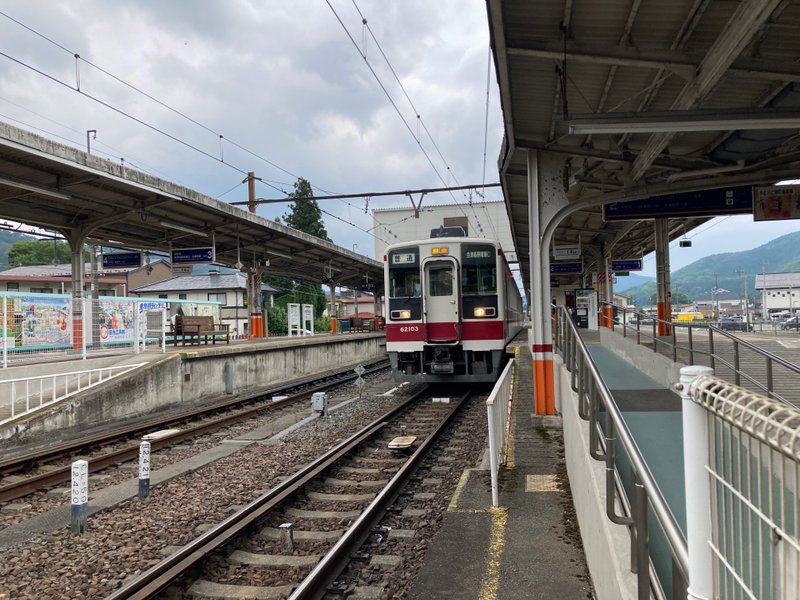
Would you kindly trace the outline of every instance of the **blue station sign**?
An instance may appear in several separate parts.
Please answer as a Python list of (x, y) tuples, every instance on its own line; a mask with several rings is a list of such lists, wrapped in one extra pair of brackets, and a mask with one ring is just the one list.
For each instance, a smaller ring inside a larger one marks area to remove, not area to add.
[(189, 248), (172, 250), (171, 255), (172, 265), (190, 264), (209, 264), (214, 262), (215, 258), (214, 247), (205, 247), (203, 248)]
[(743, 214), (753, 213), (753, 193), (752, 186), (738, 186), (656, 196), (634, 201), (607, 204), (603, 206), (603, 216), (605, 221), (616, 221), (672, 217), (670, 218)]
[(550, 274), (581, 274), (583, 271), (583, 263), (582, 262), (558, 262), (550, 264)]
[(642, 259), (627, 259), (623, 260), (611, 260), (611, 271), (617, 272), (622, 271), (641, 271), (643, 267), (643, 263)]
[(142, 264), (142, 252), (121, 252), (117, 253), (102, 254), (102, 267), (105, 269), (121, 268), (140, 267)]

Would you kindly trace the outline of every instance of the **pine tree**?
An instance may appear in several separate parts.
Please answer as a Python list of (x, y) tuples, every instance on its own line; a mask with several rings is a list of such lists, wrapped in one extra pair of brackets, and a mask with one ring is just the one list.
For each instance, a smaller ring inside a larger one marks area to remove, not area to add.
[(317, 203), (313, 198), (313, 191), (310, 182), (300, 176), (294, 186), (295, 191), (288, 196), (296, 199), (311, 198), (307, 200), (296, 200), (289, 205), (290, 213), (283, 215), (283, 222), (289, 226), (327, 241), (331, 241), (327, 234), (320, 210)]

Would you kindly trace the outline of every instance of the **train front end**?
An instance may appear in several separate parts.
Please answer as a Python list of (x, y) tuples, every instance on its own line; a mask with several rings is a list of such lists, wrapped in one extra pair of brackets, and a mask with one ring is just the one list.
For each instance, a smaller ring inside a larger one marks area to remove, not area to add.
[(387, 348), (395, 380), (414, 382), (488, 382), (497, 380), (504, 359), (506, 338), (505, 282), (500, 281), (500, 265), (505, 263), (496, 243), (481, 239), (436, 239), (389, 246), (385, 259), (386, 321)]

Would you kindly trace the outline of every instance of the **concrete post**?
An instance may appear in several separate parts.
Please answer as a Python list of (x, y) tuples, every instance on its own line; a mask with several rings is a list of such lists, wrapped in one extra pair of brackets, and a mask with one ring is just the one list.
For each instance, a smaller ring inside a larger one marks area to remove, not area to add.
[[(657, 276), (657, 318), (664, 321), (671, 321), (670, 281), (669, 236), (668, 218), (660, 218), (654, 220), (655, 228), (655, 244)], [(671, 336), (671, 327), (659, 321), (657, 328), (658, 336)]]
[(83, 232), (77, 232), (73, 230), (67, 237), (71, 249), (72, 301), (72, 342), (74, 350), (80, 350), (85, 352), (84, 327), (84, 302), (83, 304), (85, 271), (84, 254), (84, 243), (85, 237)]
[(72, 485), (71, 490), (71, 534), (81, 534), (85, 533), (87, 527), (88, 509), (88, 462), (85, 460), (79, 460), (72, 463), (71, 470)]
[(138, 496), (141, 501), (149, 495), (150, 483), (151, 459), (151, 443), (148, 441), (143, 441), (140, 443), (139, 464), (139, 479)]
[(687, 592), (689, 600), (710, 600), (713, 596), (713, 555), (709, 543), (711, 539), (711, 486), (706, 467), (709, 462), (709, 442), (707, 414), (704, 408), (692, 401), (688, 392), (691, 383), (698, 375), (713, 375), (713, 369), (703, 366), (689, 366), (681, 368), (680, 378), (682, 405), (685, 483), (687, 540), (689, 569), (688, 577), (689, 587)]
[(329, 285), (331, 294), (331, 307), (330, 318), (331, 326), (330, 333), (335, 335), (337, 328), (337, 319), (336, 302), (335, 289), (336, 285), (334, 281), (331, 281)]

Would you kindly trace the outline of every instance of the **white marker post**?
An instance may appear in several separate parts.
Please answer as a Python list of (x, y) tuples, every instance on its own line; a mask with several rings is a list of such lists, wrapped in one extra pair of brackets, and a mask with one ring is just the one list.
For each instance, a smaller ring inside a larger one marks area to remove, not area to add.
[(143, 441), (140, 443), (139, 464), (139, 499), (144, 499), (149, 495), (150, 481), (150, 467), (151, 445), (149, 441)]
[(88, 462), (85, 460), (79, 460), (72, 463), (71, 474), (72, 478), (71, 499), (71, 530), (72, 534), (81, 534), (85, 533), (87, 525), (88, 509)]

